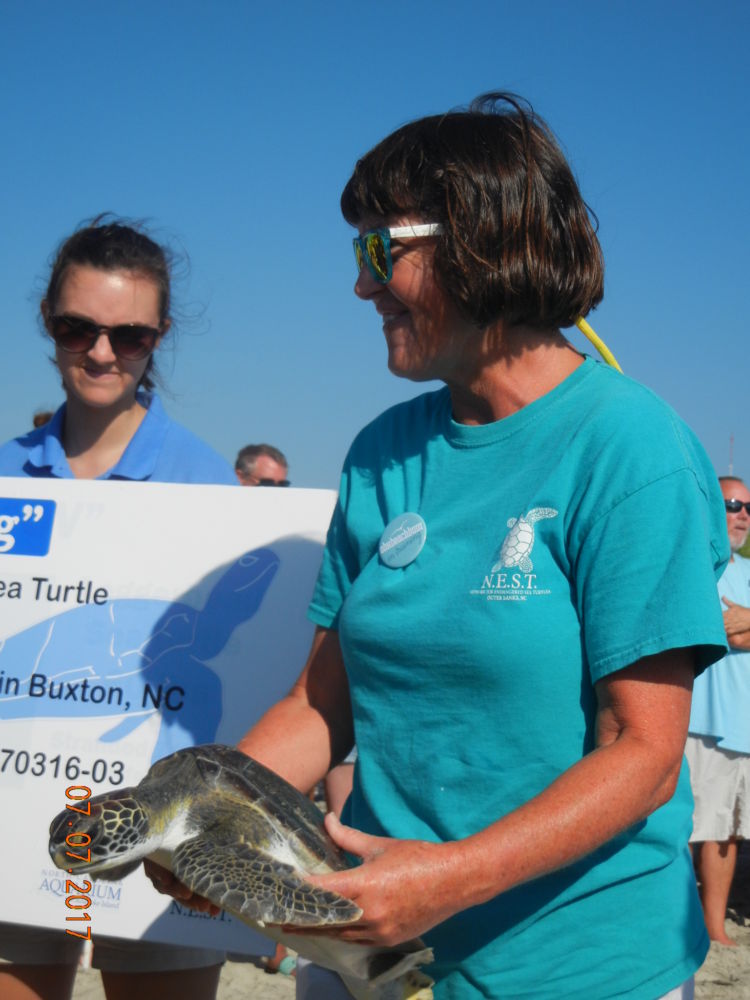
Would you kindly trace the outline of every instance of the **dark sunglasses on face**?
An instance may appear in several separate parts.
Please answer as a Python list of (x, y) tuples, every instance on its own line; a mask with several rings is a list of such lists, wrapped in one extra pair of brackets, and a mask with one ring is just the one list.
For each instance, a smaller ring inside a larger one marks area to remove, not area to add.
[(289, 487), (291, 482), (287, 479), (278, 481), (270, 478), (262, 478), (257, 481), (257, 486), (276, 487)]
[(153, 352), (161, 331), (149, 326), (138, 324), (124, 324), (111, 327), (97, 324), (90, 320), (75, 316), (61, 315), (49, 317), (48, 329), (57, 346), (67, 353), (80, 354), (88, 352), (103, 333), (107, 336), (114, 354), (119, 358), (126, 360), (141, 360)]
[(358, 272), (366, 265), (375, 280), (384, 284), (391, 280), (393, 265), (391, 253), (391, 239), (401, 240), (439, 235), (442, 231), (441, 224), (415, 224), (406, 226), (382, 228), (369, 231), (352, 239)]
[(744, 502), (738, 499), (731, 498), (724, 501), (726, 511), (734, 514), (739, 513), (742, 509), (744, 507), (746, 513), (750, 516), (750, 502)]

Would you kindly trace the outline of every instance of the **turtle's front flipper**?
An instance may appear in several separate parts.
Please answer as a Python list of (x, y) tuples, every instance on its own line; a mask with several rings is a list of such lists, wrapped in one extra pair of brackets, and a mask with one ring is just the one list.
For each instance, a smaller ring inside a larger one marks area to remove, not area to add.
[(265, 924), (287, 924), (301, 926), (317, 926), (352, 923), (361, 916), (361, 911), (354, 903), (336, 894), (310, 885), (290, 866), (277, 861), (270, 855), (242, 843), (216, 844), (205, 838), (195, 838), (180, 845), (172, 856), (172, 872), (192, 890), (239, 917)]

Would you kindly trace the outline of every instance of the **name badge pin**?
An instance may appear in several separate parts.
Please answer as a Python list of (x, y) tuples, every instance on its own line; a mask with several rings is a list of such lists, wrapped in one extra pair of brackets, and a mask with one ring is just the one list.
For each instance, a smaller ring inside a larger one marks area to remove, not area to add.
[(406, 512), (390, 521), (384, 530), (379, 543), (379, 550), (380, 558), (386, 566), (393, 568), (402, 568), (415, 560), (421, 551), (425, 543), (427, 531), (425, 522), (419, 514), (412, 512)]

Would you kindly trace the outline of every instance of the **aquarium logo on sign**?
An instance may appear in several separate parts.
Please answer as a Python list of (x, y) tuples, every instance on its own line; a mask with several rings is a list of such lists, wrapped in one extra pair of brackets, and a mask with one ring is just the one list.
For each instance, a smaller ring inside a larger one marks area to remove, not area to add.
[(56, 502), (49, 500), (8, 498), (4, 497), (0, 499), (0, 555), (6, 554), (36, 556), (44, 556), (48, 554), (56, 507)]

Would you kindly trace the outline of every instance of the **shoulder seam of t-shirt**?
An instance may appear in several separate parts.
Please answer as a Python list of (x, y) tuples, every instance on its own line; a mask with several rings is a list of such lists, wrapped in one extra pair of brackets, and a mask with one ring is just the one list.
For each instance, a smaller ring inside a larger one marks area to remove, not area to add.
[(705, 497), (705, 492), (702, 488), (696, 476), (694, 468), (687, 464), (674, 468), (648, 480), (628, 490), (615, 499), (605, 511), (597, 511), (595, 516), (583, 532), (583, 536), (585, 539), (600, 521), (608, 517), (622, 504), (644, 490), (658, 483), (671, 477), (685, 472), (691, 475), (695, 481), (698, 488)]

